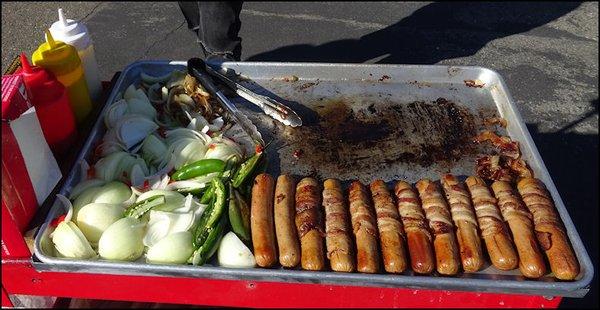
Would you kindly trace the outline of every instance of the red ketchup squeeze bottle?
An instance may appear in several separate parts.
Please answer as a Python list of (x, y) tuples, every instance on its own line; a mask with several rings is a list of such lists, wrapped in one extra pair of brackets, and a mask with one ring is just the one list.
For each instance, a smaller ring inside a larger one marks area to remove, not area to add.
[(24, 53), (20, 54), (22, 69), (20, 73), (22, 76), (29, 96), (32, 103), (35, 107), (38, 118), (45, 138), (55, 156), (59, 157), (67, 152), (74, 142), (77, 136), (75, 116), (70, 105), (68, 95), (66, 89), (55, 77), (52, 73), (38, 66), (31, 66)]

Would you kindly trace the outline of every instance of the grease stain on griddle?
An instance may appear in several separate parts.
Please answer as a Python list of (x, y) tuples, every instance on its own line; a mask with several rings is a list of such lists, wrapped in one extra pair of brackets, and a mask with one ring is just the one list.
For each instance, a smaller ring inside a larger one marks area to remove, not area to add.
[(430, 102), (418, 101), (407, 103), (399, 103), (380, 101), (367, 102), (363, 99), (357, 100), (346, 98), (339, 98), (313, 104), (313, 110), (319, 114), (319, 121), (315, 124), (294, 128), (286, 128), (286, 135), (290, 146), (294, 149), (303, 149), (303, 155), (295, 158), (296, 164), (303, 166), (320, 175), (333, 176), (350, 174), (354, 171), (371, 171), (375, 173), (396, 164), (415, 164), (425, 168), (434, 165), (451, 167), (453, 163), (462, 159), (466, 156), (473, 156), (477, 150), (471, 140), (479, 126), (478, 119), (467, 109), (455, 103), (442, 98)]

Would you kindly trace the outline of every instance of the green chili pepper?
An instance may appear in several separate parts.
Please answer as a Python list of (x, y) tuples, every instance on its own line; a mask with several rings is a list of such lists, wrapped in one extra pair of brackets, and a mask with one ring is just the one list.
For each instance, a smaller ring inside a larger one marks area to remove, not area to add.
[(248, 206), (246, 203), (233, 187), (231, 183), (229, 185), (229, 206), (228, 210), (229, 220), (233, 231), (242, 241), (246, 242), (250, 242), (251, 238), (250, 233), (250, 214)]
[(205, 264), (207, 260), (213, 256), (217, 249), (221, 238), (225, 230), (227, 219), (224, 217), (222, 217), (215, 227), (212, 227), (205, 233), (206, 235), (205, 241), (195, 250), (192, 256), (192, 263), (195, 265), (201, 265)]
[(191, 190), (187, 188), (177, 189), (176, 191), (185, 195), (186, 194), (191, 194), (195, 196), (199, 196), (200, 194), (204, 194), (207, 190), (207, 188), (205, 187), (203, 188), (199, 188), (191, 189)]
[(200, 199), (200, 203), (205, 204), (209, 203), (214, 195), (214, 192), (215, 188), (211, 185), (210, 184)]
[(243, 163), (241, 164), (239, 168), (236, 172), (232, 180), (232, 185), (236, 188), (240, 187), (251, 175), (253, 171), (256, 167), (259, 160), (264, 152), (260, 152), (256, 153), (251, 157)]
[(139, 219), (141, 217), (147, 212), (153, 208), (166, 202), (165, 195), (160, 195), (158, 196), (154, 196), (147, 199), (143, 200), (128, 207), (124, 212), (124, 216), (131, 217)]
[(194, 235), (194, 246), (198, 246), (204, 243), (203, 238), (207, 230), (212, 228), (219, 219), (223, 213), (225, 208), (225, 204), (227, 197), (227, 193), (224, 185), (220, 178), (216, 178), (212, 180), (211, 185), (214, 189), (214, 195), (213, 202), (209, 206), (203, 213), (200, 219)]
[(202, 176), (210, 173), (219, 172), (223, 172), (225, 168), (226, 164), (224, 161), (217, 159), (203, 159), (182, 167), (173, 174), (171, 178), (176, 181), (189, 179), (195, 177)]

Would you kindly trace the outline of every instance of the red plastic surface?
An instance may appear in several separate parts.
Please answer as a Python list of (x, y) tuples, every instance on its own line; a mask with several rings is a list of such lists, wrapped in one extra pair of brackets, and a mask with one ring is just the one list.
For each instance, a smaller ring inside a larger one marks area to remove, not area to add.
[(363, 307), (367, 308), (388, 307), (504, 307), (557, 308), (561, 298), (546, 299), (540, 296), (476, 293), (470, 292), (439, 291), (330, 285), (252, 281), (240, 281), (157, 276), (136, 276), (51, 272), (37, 272), (28, 261), (2, 263), (2, 282), (8, 293), (15, 294), (134, 301), (240, 307)]
[(2, 307), (13, 307), (12, 301), (9, 298), (7, 293), (4, 288), (3, 286), (2, 288)]
[(17, 224), (11, 216), (8, 208), (4, 202), (8, 199), (3, 199), (2, 204), (2, 259), (9, 258), (27, 258), (31, 256), (31, 254), (25, 242), (22, 234)]
[(3, 208), (7, 206), (7, 212), (16, 224), (20, 231), (24, 230), (35, 213), (37, 209), (38, 205), (33, 186), (26, 168), (24, 159), (16, 139), (8, 122), (2, 122), (2, 190)]

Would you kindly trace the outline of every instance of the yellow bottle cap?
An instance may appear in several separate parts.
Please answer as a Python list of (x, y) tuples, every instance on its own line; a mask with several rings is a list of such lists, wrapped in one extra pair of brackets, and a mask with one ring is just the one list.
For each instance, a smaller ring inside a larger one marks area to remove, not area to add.
[(44, 68), (52, 72), (56, 75), (60, 75), (68, 73), (74, 70), (81, 65), (81, 61), (75, 48), (61, 41), (55, 41), (49, 30), (45, 30), (46, 42), (41, 44), (35, 52), (32, 57), (33, 64)]

